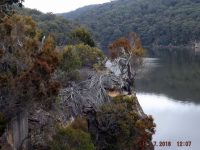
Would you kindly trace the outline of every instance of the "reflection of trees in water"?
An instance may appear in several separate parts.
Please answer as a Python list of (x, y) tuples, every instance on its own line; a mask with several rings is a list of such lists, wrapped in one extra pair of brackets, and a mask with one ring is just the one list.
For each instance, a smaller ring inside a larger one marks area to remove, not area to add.
[(200, 87), (200, 58), (199, 56), (195, 56), (193, 52), (189, 50), (181, 50), (175, 49), (177, 50), (160, 50), (157, 54), (157, 56), (161, 58), (160, 65), (161, 63), (161, 65), (144, 76), (144, 78), (137, 80), (136, 84), (137, 86), (138, 91), (145, 92), (149, 92), (161, 94), (165, 94), (172, 98), (181, 100), (186, 101), (192, 100), (196, 102), (200, 103), (200, 93), (199, 95)]

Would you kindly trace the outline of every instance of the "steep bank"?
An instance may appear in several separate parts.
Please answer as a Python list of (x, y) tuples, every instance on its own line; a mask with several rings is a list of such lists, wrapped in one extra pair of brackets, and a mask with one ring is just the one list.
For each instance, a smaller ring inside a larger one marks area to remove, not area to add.
[[(71, 87), (61, 90), (59, 99), (49, 111), (41, 107), (41, 105), (36, 103), (27, 111), (29, 115), (27, 119), (28, 123), (28, 128), (25, 134), (29, 135), (20, 141), (12, 134), (9, 135), (14, 137), (12, 139), (8, 144), (0, 142), (1, 144), (2, 150), (8, 150), (8, 146), (12, 150), (15, 146), (16, 141), (18, 141), (18, 145), (24, 146), (24, 139), (29, 143), (29, 146), (25, 146), (23, 150), (27, 150), (30, 147), (36, 150), (48, 150), (53, 137), (56, 133), (58, 125), (65, 128), (70, 126), (76, 116), (83, 115), (88, 119), (88, 131), (94, 139), (95, 143), (99, 150), (104, 149), (102, 143), (107, 143), (111, 149), (117, 149), (121, 148), (127, 144), (125, 139), (123, 139), (125, 143), (121, 145), (117, 139), (116, 135), (124, 138), (128, 138), (128, 141), (134, 142), (132, 148), (139, 150), (142, 148), (145, 150), (154, 150), (153, 146), (151, 142), (154, 131), (154, 126), (152, 118), (146, 115), (143, 111), (135, 95), (126, 95), (127, 92), (123, 90), (122, 85), (124, 84), (121, 79), (110, 74), (106, 74), (95, 74), (89, 79), (78, 84), (73, 84)], [(0, 139), (5, 142), (5, 138), (8, 136), (8, 129)], [(14, 123), (20, 123), (20, 120)], [(118, 147), (113, 148), (114, 145)]]

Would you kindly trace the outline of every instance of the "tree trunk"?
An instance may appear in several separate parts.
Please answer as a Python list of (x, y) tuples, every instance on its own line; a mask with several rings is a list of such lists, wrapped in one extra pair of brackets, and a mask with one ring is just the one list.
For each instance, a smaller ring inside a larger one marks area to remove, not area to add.
[(130, 64), (128, 64), (128, 69), (127, 67), (128, 71), (127, 69), (128, 73), (128, 82), (127, 80), (128, 84), (128, 95), (131, 95), (132, 94), (131, 87), (132, 83), (131, 82), (131, 75)]
[(12, 147), (12, 150), (27, 150), (28, 148), (28, 130), (28, 113), (25, 111), (20, 113), (17, 116), (12, 119), (8, 125), (7, 132), (7, 140), (8, 144)]

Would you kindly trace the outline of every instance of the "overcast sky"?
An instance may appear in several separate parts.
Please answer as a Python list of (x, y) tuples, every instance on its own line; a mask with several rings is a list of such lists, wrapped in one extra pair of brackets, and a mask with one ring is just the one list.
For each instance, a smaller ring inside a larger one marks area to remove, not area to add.
[(77, 8), (93, 4), (99, 4), (111, 1), (109, 0), (25, 0), (24, 5), (29, 8), (34, 8), (41, 11), (46, 13), (47, 12), (59, 13), (64, 12), (68, 12), (77, 9)]

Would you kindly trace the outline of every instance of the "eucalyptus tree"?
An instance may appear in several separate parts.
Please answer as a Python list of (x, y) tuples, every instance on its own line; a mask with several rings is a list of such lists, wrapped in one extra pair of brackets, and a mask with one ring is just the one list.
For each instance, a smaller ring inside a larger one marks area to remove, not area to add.
[[(111, 44), (109, 46), (110, 55), (111, 63), (111, 70), (117, 75), (122, 77), (128, 84), (127, 88), (128, 94), (132, 94), (131, 87), (134, 87), (134, 84), (135, 78), (143, 62), (142, 56), (143, 58), (144, 54), (144, 50), (142, 46), (140, 38), (138, 37), (136, 33), (132, 32), (133, 33), (130, 33), (128, 38), (120, 38), (115, 41)], [(112, 68), (115, 68), (115, 70), (112, 70)]]

